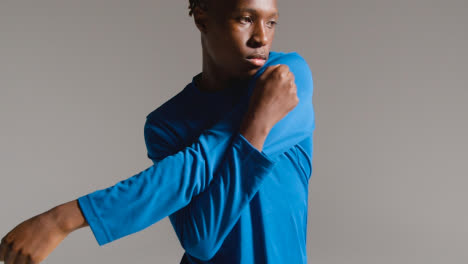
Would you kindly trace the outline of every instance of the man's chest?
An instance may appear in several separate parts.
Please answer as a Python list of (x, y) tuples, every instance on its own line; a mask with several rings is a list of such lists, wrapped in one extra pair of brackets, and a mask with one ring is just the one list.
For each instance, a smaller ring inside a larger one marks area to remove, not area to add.
[(154, 132), (146, 134), (146, 139), (150, 149), (153, 145), (155, 149), (171, 154), (191, 145), (197, 140), (203, 132), (211, 128), (221, 120), (234, 108), (236, 103), (225, 97), (210, 100), (195, 97), (190, 100), (187, 98), (163, 106), (151, 113), (147, 122), (148, 130)]

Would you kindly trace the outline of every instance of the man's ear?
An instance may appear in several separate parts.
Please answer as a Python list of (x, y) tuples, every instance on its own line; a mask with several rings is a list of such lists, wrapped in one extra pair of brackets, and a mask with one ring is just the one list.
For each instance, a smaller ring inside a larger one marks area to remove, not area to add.
[(194, 21), (197, 27), (200, 31), (202, 33), (207, 33), (207, 28), (208, 16), (207, 11), (197, 6), (197, 7), (194, 8), (193, 13)]

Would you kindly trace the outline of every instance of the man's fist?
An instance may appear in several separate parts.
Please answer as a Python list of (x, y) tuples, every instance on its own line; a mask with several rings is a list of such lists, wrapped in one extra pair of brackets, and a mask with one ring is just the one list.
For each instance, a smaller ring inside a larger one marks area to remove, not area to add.
[(297, 88), (295, 82), (294, 74), (290, 71), (288, 66), (283, 64), (276, 65), (267, 67), (257, 80), (252, 94), (250, 98), (249, 105), (242, 122), (240, 131), (257, 149), (261, 150), (265, 139), (267, 135), (274, 125), (284, 117), (299, 103), (299, 99), (297, 95)]
[(61, 228), (54, 219), (47, 212), (33, 217), (19, 224), (12, 230), (1, 240), (0, 249), (0, 262), (2, 261), (6, 264), (37, 264), (43, 261), (60, 243), (68, 234), (68, 233)]
[(262, 122), (270, 129), (297, 105), (299, 101), (297, 94), (297, 88), (295, 84), (294, 74), (290, 71), (288, 66), (283, 64), (278, 64), (267, 68), (258, 79), (250, 100), (247, 115), (254, 115), (258, 122)]

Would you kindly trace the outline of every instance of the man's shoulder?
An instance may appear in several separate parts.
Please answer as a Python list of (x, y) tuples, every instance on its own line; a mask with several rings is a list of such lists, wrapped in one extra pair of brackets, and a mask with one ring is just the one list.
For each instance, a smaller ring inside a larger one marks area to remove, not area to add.
[(270, 51), (268, 60), (263, 67), (262, 72), (266, 67), (275, 65), (279, 64), (283, 64), (287, 65), (294, 74), (296, 78), (305, 78), (312, 79), (312, 73), (309, 66), (307, 62), (302, 55), (295, 51), (291, 52), (286, 52)]
[[(288, 66), (290, 71), (294, 74), (296, 82), (298, 86), (299, 92), (307, 91), (307, 95), (313, 92), (313, 79), (311, 70), (306, 60), (297, 52), (281, 52), (271, 51), (267, 63), (263, 66), (262, 73), (267, 67), (279, 64), (283, 64)], [(261, 75), (261, 72), (257, 73)]]
[(153, 160), (159, 160), (182, 149), (187, 140), (186, 115), (187, 110), (186, 107), (189, 100), (188, 92), (184, 87), (184, 89), (155, 109), (148, 114), (144, 126), (144, 137), (148, 152), (148, 157)]
[(291, 64), (291, 65), (295, 64), (299, 64), (303, 66), (308, 66), (306, 61), (302, 55), (295, 51), (290, 52), (286, 52), (270, 51), (269, 58), (267, 62), (267, 64), (271, 65), (280, 64)]
[(184, 106), (186, 106), (189, 99), (190, 101), (190, 97), (188, 93), (187, 86), (182, 90), (180, 91), (168, 100), (153, 110), (146, 116), (147, 122), (153, 122), (160, 121), (161, 118), (166, 119), (171, 118), (175, 118), (180, 115), (184, 112)]

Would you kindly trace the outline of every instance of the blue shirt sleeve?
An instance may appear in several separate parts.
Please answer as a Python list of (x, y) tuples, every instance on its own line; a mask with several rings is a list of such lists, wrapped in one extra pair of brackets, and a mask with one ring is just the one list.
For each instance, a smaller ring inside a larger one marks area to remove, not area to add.
[[(226, 175), (244, 170), (246, 166), (238, 166), (245, 163), (241, 158), (252, 154), (252, 148), (248, 148), (243, 138), (239, 136), (235, 137), (243, 111), (238, 109), (233, 111), (225, 118), (211, 129), (204, 132), (195, 143), (181, 150), (154, 163), (154, 165), (139, 173), (108, 188), (100, 190), (78, 198), (79, 205), (99, 244), (103, 245), (117, 239), (141, 230), (186, 206), (191, 200), (195, 196), (206, 190), (212, 179), (216, 169), (221, 162), (225, 152), (229, 149), (228, 157), (238, 157), (227, 159), (231, 165), (226, 166)], [(287, 115), (286, 119), (295, 119), (295, 122), (283, 122), (284, 119), (277, 123), (270, 133), (264, 145), (264, 155), (256, 155), (264, 163), (257, 163), (259, 171), (265, 170), (273, 164), (273, 160), (268, 160), (267, 149), (273, 157), (282, 153), (308, 133), (307, 129), (313, 129), (303, 118), (312, 113), (305, 113), (298, 111), (291, 115), (296, 108), (307, 109), (307, 107), (300, 107), (303, 96), (307, 96), (308, 92), (302, 92), (298, 90), (300, 100), (299, 105)], [(255, 182), (260, 182), (257, 177), (246, 177), (241, 184), (249, 185), (248, 181), (255, 181), (250, 186), (255, 186)], [(290, 67), (296, 75), (298, 71), (292, 63)], [(307, 80), (296, 77), (296, 84), (300, 87), (299, 80)], [(289, 124), (291, 127), (281, 127)], [(282, 132), (288, 130), (291, 134)], [(313, 89), (309, 85), (307, 89)]]
[(313, 91), (313, 80), (311, 71), (305, 59), (296, 52), (292, 52), (271, 61), (271, 65), (283, 64), (287, 65), (295, 77), (295, 81), (297, 88), (297, 95), (299, 99), (298, 105), (292, 110), (272, 128), (265, 141), (263, 149), (264, 153), (274, 159), (285, 152), (298, 143), (311, 136), (315, 127), (315, 115), (312, 101)]
[[(156, 162), (145, 170), (110, 187), (79, 197), (78, 202), (82, 212), (96, 238), (99, 245), (103, 245), (112, 241), (141, 230), (151, 225), (187, 205), (193, 197), (206, 189), (218, 164), (233, 141), (233, 131), (238, 130), (242, 114), (243, 105), (239, 105), (236, 109), (229, 113), (224, 120), (202, 133), (198, 140), (191, 145), (176, 153)], [(242, 163), (243, 157), (251, 154), (251, 149), (244, 148), (230, 161), (234, 164)], [(267, 159), (266, 155), (262, 155), (264, 167), (272, 166), (273, 162)], [(251, 177), (246, 180), (256, 180), (256, 179)], [(235, 140), (242, 140), (238, 136)]]
[(182, 246), (188, 254), (201, 260), (208, 260), (212, 258), (237, 221), (241, 213), (256, 193), (264, 180), (272, 170), (274, 163), (267, 157), (250, 144), (239, 132), (233, 140), (232, 148), (227, 150), (220, 166), (207, 189), (200, 194), (192, 198), (191, 202), (185, 207), (170, 215), (170, 220)]
[[(172, 224), (182, 245), (188, 254), (202, 260), (208, 260), (212, 258), (234, 226), (240, 216), (243, 209), (248, 204), (260, 187), (263, 178), (261, 173), (268, 173), (268, 169), (263, 171), (254, 165), (259, 162), (257, 151), (252, 151), (254, 155), (250, 156), (237, 168), (232, 168), (235, 164), (228, 162), (234, 156), (233, 152), (242, 152), (242, 148), (253, 149), (250, 144), (242, 135), (238, 135), (242, 140), (236, 141), (233, 148), (228, 150), (226, 158), (207, 189), (197, 196), (185, 207), (169, 216)], [(295, 151), (300, 165), (305, 174), (310, 177), (311, 171), (312, 135), (307, 134), (313, 129), (313, 113), (302, 111), (295, 112), (284, 119), (282, 124), (276, 125), (274, 132), (283, 134), (270, 134), (267, 142), (270, 148), (266, 149), (272, 156), (277, 156), (293, 146), (288, 144), (296, 144)], [(295, 60), (283, 60), (282, 63), (287, 64), (295, 75), (300, 100), (300, 104), (295, 108), (311, 110), (312, 100), (312, 81), (310, 71), (304, 60), (295, 58)], [(147, 127), (145, 135), (145, 140), (150, 158), (157, 156), (163, 157), (172, 151), (168, 139), (172, 136), (165, 133), (154, 133)], [(286, 124), (298, 129), (292, 133), (282, 133)], [(256, 177), (259, 181), (243, 181), (242, 174), (249, 175), (249, 177)], [(307, 119), (312, 122), (308, 127)], [(286, 139), (286, 144), (280, 141)], [(272, 143), (272, 139), (277, 141)], [(306, 126), (297, 126), (299, 124)], [(306, 138), (299, 142), (304, 137)]]

